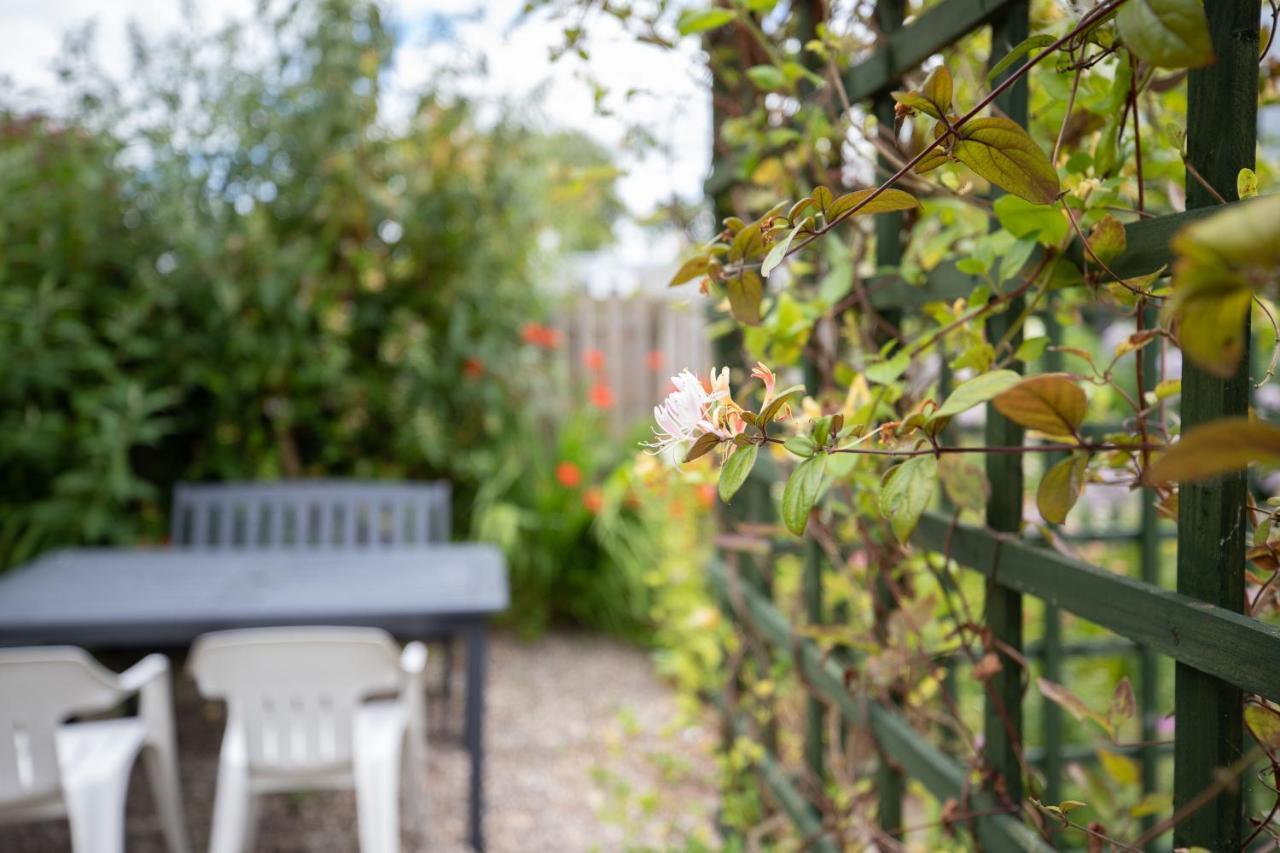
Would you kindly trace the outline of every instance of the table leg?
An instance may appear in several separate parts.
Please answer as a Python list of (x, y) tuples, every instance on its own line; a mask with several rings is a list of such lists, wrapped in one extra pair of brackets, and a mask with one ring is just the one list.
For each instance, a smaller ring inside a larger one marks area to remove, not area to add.
[(487, 625), (482, 622), (467, 629), (467, 669), (465, 739), (471, 762), (470, 788), (469, 836), (472, 847), (478, 851), (484, 851), (483, 830), (482, 824), (484, 811), (483, 792), (483, 727), (485, 671), (487, 652)]

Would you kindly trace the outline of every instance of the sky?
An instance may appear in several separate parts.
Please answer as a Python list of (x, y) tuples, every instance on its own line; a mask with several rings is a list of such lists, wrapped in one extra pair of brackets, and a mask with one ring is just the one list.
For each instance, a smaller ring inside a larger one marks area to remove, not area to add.
[[(395, 113), (395, 98), (431, 81), (441, 68), (463, 56), (483, 58), (488, 74), (457, 83), (470, 95), (521, 102), (541, 91), (542, 95), (531, 114), (549, 127), (582, 129), (617, 153), (625, 174), (619, 185), (623, 200), (633, 212), (643, 215), (675, 194), (689, 201), (698, 198), (709, 166), (710, 100), (697, 78), (698, 62), (695, 40), (688, 40), (676, 54), (638, 43), (607, 22), (591, 28), (592, 50), (588, 64), (573, 55), (552, 63), (548, 51), (562, 41), (562, 25), (542, 13), (516, 22), (523, 0), (386, 0), (385, 5), (403, 37), (390, 78), (388, 112)], [(0, 0), (0, 78), (6, 78), (4, 101), (46, 108), (57, 103), (57, 86), (52, 66), (66, 31), (92, 19), (96, 23), (98, 60), (110, 75), (124, 77), (128, 68), (126, 29), (131, 20), (153, 36), (184, 24), (184, 3), (173, 0)], [(592, 87), (583, 79), (586, 69), (611, 92), (604, 105), (644, 126), (666, 150), (639, 156), (623, 150), (624, 121), (596, 113)], [(201, 0), (197, 5), (201, 20), (210, 25), (251, 14), (256, 0)], [(622, 228), (618, 254), (632, 263), (649, 265), (645, 253), (654, 247), (634, 229)], [(664, 257), (679, 249), (666, 240), (656, 250)], [(623, 100), (628, 88), (654, 93)], [(442, 30), (451, 36), (442, 42)]]

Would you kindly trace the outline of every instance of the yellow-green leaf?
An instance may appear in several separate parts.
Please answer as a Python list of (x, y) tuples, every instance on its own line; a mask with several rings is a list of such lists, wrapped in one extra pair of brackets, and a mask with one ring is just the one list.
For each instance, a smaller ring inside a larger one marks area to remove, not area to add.
[(1134, 55), (1150, 64), (1167, 68), (1194, 68), (1213, 63), (1214, 55), (1207, 23), (1201, 0), (1129, 0), (1118, 8), (1116, 24), (1122, 38)]
[(1118, 785), (1125, 786), (1137, 785), (1140, 777), (1140, 773), (1137, 763), (1129, 757), (1102, 749), (1098, 749), (1098, 757), (1104, 770)]
[(784, 489), (781, 504), (781, 512), (784, 523), (791, 532), (797, 536), (802, 535), (806, 527), (809, 514), (816, 503), (821, 486), (828, 454), (820, 452), (800, 463), (789, 477)]
[(1237, 195), (1240, 200), (1244, 200), (1258, 196), (1258, 181), (1256, 173), (1252, 169), (1246, 168), (1241, 168), (1237, 177)]
[(1093, 226), (1088, 236), (1088, 244), (1093, 257), (1104, 263), (1108, 263), (1124, 251), (1127, 243), (1126, 233), (1123, 224), (1112, 215), (1107, 214)]
[(1084, 485), (1087, 462), (1087, 457), (1082, 454), (1075, 455), (1061, 460), (1049, 469), (1041, 479), (1037, 492), (1037, 506), (1041, 515), (1046, 521), (1056, 524), (1062, 524), (1077, 501)]
[(958, 453), (945, 455), (939, 462), (939, 477), (946, 496), (955, 508), (979, 512), (983, 511), (989, 503), (991, 493), (990, 484), (986, 477), (984, 466), (975, 454), (962, 454)]
[(699, 9), (688, 9), (681, 13), (677, 23), (677, 31), (683, 36), (705, 32), (717, 28), (735, 20), (736, 14), (735, 10), (720, 8)]
[(1204, 370), (1216, 376), (1227, 378), (1235, 373), (1245, 347), (1244, 322), (1252, 300), (1252, 291), (1239, 280), (1229, 275), (1224, 275), (1217, 286), (1212, 285), (1186, 290), (1176, 296), (1172, 306), (1179, 319), (1177, 333), (1179, 345), (1188, 358)]
[(1030, 377), (993, 398), (992, 403), (996, 410), (1021, 426), (1054, 436), (1074, 435), (1082, 424), (1087, 410), (1087, 398), (1075, 379), (1067, 374), (1054, 373)]
[(879, 501), (881, 514), (888, 520), (894, 533), (900, 541), (905, 542), (914, 530), (923, 511), (927, 509), (933, 497), (938, 479), (937, 462), (932, 454), (912, 457), (889, 471), (882, 486)]
[(1061, 192), (1057, 173), (1044, 152), (1020, 125), (1007, 118), (994, 116), (970, 120), (959, 131), (961, 138), (954, 146), (954, 156), (978, 174), (998, 187), (1031, 202), (1044, 204), (1053, 203)]
[(920, 207), (918, 200), (913, 196), (901, 190), (885, 189), (869, 201), (864, 201), (874, 193), (875, 189), (865, 189), (851, 192), (841, 196), (832, 202), (826, 212), (827, 220), (831, 221), (862, 204), (853, 215), (866, 215), (911, 209)]
[(1245, 720), (1254, 736), (1262, 743), (1273, 749), (1280, 748), (1280, 712), (1251, 702), (1246, 706), (1244, 714)]
[(953, 87), (952, 75), (946, 66), (938, 66), (928, 76), (921, 87), (920, 94), (936, 106), (941, 114), (946, 114), (951, 110)]
[(763, 284), (759, 274), (752, 270), (744, 270), (725, 283), (730, 303), (731, 312), (736, 320), (746, 325), (759, 325), (761, 321), (760, 307), (763, 296)]
[(710, 270), (711, 260), (705, 256), (698, 256), (688, 260), (680, 267), (671, 280), (669, 286), (676, 286), (687, 282), (706, 274)]
[(1040, 48), (1046, 47), (1055, 41), (1055, 36), (1045, 33), (1028, 37), (1014, 47), (994, 66), (990, 70), (987, 75), (988, 82), (992, 82), (995, 78), (1005, 71), (1022, 56)]
[(897, 103), (916, 111), (924, 113), (936, 119), (941, 119), (943, 115), (929, 98), (916, 91), (895, 91), (890, 94)]
[(1190, 482), (1208, 479), (1225, 473), (1242, 469), (1253, 463), (1280, 464), (1280, 427), (1244, 418), (1226, 418), (1190, 428), (1177, 443), (1155, 460), (1145, 473), (1149, 483)]
[(724, 502), (728, 503), (740, 488), (750, 474), (755, 463), (759, 446), (753, 443), (738, 447), (726, 461), (721, 470), (718, 486), (718, 494)]

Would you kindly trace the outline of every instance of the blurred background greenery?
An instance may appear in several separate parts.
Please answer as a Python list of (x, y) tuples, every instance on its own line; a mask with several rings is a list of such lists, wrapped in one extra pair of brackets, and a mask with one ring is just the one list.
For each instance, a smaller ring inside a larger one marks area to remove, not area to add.
[(455, 490), (455, 535), (500, 542), (511, 557), (515, 622), (532, 632), (561, 616), (629, 637), (646, 637), (651, 624), (651, 589), (644, 581), (671, 515), (653, 510), (631, 467), (636, 437), (607, 438), (598, 406), (553, 406), (543, 346), (525, 332), (556, 307), (544, 283), (566, 254), (605, 246), (621, 212), (610, 155), (584, 134), (535, 129), (510, 111), (484, 115), (466, 98), (424, 90), (407, 122), (388, 122), (380, 112), (379, 82), (396, 46), (375, 4), (361, 0), (287, 3), (256, 23), (134, 41), (132, 79), (118, 87), (93, 64), (90, 38), (71, 39), (58, 71), (71, 108), (57, 117), (0, 108), (0, 386), (0, 566), (11, 566), (55, 546), (162, 541), (174, 481), (322, 477), (449, 479)]

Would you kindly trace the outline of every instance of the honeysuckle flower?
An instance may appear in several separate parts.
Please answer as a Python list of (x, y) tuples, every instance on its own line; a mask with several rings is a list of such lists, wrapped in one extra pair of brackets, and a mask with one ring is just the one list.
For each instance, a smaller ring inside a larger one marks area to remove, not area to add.
[(767, 405), (771, 400), (775, 391), (776, 381), (776, 377), (772, 370), (762, 362), (757, 362), (756, 366), (752, 369), (752, 376), (761, 380), (765, 386), (765, 394), (763, 405)]
[(722, 384), (713, 371), (710, 388), (686, 368), (671, 379), (674, 390), (654, 409), (654, 441), (645, 444), (656, 454), (679, 452), (707, 431), (720, 435), (720, 430), (713, 421), (713, 406), (728, 396), (728, 370), (724, 371)]

